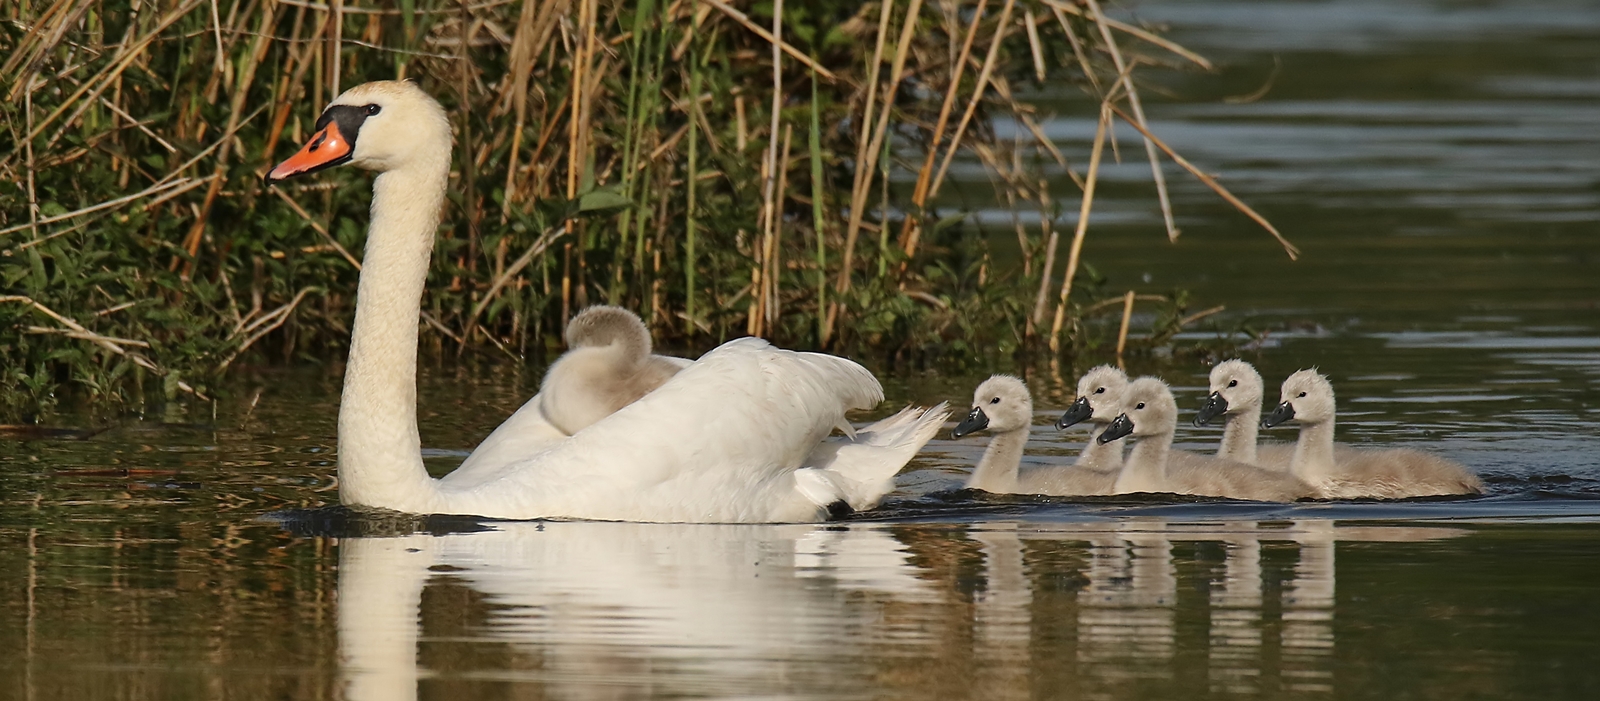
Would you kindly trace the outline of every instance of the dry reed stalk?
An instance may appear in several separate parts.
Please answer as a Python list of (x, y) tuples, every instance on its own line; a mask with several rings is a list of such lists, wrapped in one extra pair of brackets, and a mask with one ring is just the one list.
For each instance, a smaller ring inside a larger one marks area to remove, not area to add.
[[(867, 92), (863, 103), (860, 135), (857, 139), (857, 148), (854, 163), (864, 163), (868, 158), (874, 110), (884, 47), (887, 39), (893, 4), (891, 0), (880, 0), (880, 14), (873, 54), (868, 68)], [(851, 191), (851, 214), (843, 247), (841, 268), (837, 288), (842, 291), (849, 288), (854, 249), (861, 225), (861, 217), (856, 212), (864, 204), (864, 196), (858, 198), (858, 194), (868, 187), (871, 179), (863, 168), (853, 168), (853, 179)], [(832, 335), (833, 324), (839, 310), (839, 303), (837, 298), (827, 312), (822, 335), (819, 345), (826, 348)]]
[(1036, 79), (1042, 84), (1046, 81), (1046, 70), (1040, 38), (1038, 31), (1036, 18), (1030, 8), (1024, 8), (1024, 24), (1029, 41)]
[[(890, 67), (890, 82), (885, 90), (882, 114), (878, 114), (878, 123), (872, 131), (872, 140), (867, 145), (866, 154), (875, 154), (886, 145), (883, 139), (890, 129), (890, 116), (894, 111), (894, 93), (906, 71), (906, 57), (909, 53), (913, 35), (917, 34), (917, 22), (922, 14), (922, 0), (911, 0), (906, 9), (906, 21), (902, 24), (898, 42), (894, 47), (894, 60)], [(866, 214), (867, 196), (877, 163), (867, 160), (858, 160), (858, 180), (850, 195), (850, 220), (845, 230), (845, 260), (838, 270), (838, 291), (850, 290), (850, 274), (856, 251), (856, 238), (861, 232), (862, 214)], [(829, 332), (834, 328), (834, 318), (839, 307), (836, 300), (829, 314)], [(888, 220), (877, 225), (883, 227), (881, 235), (888, 236)], [(862, 120), (862, 128), (866, 128), (867, 120)]]
[[(1115, 307), (1124, 303), (1124, 299), (1120, 296), (1099, 301), (1080, 310), (1080, 318), (1086, 318), (1096, 315), (1101, 311)], [(1135, 295), (1135, 301), (1160, 302), (1170, 301), (1168, 296), (1150, 294)]]
[[(237, 132), (240, 118), (257, 70), (269, 46), (270, 30), (275, 20), (274, 6), (268, 4), (261, 14), (258, 33), (250, 50), (242, 74), (237, 80), (230, 106), (228, 124), (224, 133)], [(212, 207), (226, 179), (227, 164), (233, 139), (226, 139), (218, 152), (210, 186), (193, 224), (182, 245), (190, 257), (184, 263), (181, 278), (187, 280), (192, 272), (194, 261), (204, 234)]]
[[(1185, 59), (1208, 71), (1216, 70), (1214, 65), (1202, 56), (1178, 44), (1135, 26), (1101, 15), (1099, 19), (1108, 26), (1160, 47)], [(1054, 11), (1065, 28), (1067, 23), (1062, 14), (1070, 14), (1081, 17), (1086, 15), (1082, 9), (1074, 5), (1058, 0), (1040, 0)], [(1089, 65), (1080, 56), (1079, 60), (1085, 66)], [(1073, 36), (1069, 29), (1068, 34)]]
[[(69, 120), (69, 124), (93, 103), (93, 98), (97, 97), (165, 30), (198, 6), (201, 0), (187, 0), (165, 15), (144, 35), (134, 42), (121, 44), (110, 62), (65, 99), (59, 107), (29, 130), (25, 138), (34, 139), (75, 104), (79, 103), (87, 92), (91, 100), (83, 100), (79, 111)], [(49, 142), (51, 143), (59, 138), (59, 134)]]
[(1123, 301), (1123, 309), (1116, 350), (1116, 356), (1119, 368), (1125, 368), (1124, 361), (1124, 355), (1135, 299), (1135, 292), (1130, 290), (1125, 293)]
[(1073, 30), (1062, 8), (1054, 3), (1048, 3), (1067, 38), (1079, 67), (1090, 82), (1096, 95), (1104, 99), (1104, 91), (1085, 51), (1081, 41)]
[(1088, 225), (1101, 158), (1106, 140), (1106, 133), (1110, 122), (1109, 103), (1102, 103), (1102, 107), (1084, 188), (1077, 225), (1069, 252), (1069, 257), (1052, 325), (1049, 346), (1053, 353), (1060, 351), (1060, 331), (1064, 322), (1067, 303), (1080, 260), (1081, 252)]
[(735, 140), (736, 150), (742, 154), (747, 145), (747, 130), (745, 104), (743, 95), (736, 95), (734, 102), (735, 110), (736, 132)]
[(330, 0), (329, 4), (331, 17), (328, 37), (330, 58), (327, 63), (329, 70), (328, 74), (329, 94), (335, 97), (341, 94), (341, 82), (344, 6), (343, 0)]
[[(1000, 47), (1009, 29), (1011, 15), (1016, 0), (1006, 0), (998, 23), (972, 95), (948, 147), (936, 175), (929, 187), (928, 197), (936, 197), (948, 171), (950, 165), (978, 106), (981, 102), (998, 56)], [(904, 248), (907, 260), (915, 254), (918, 242), (917, 229), (913, 228), (911, 236)], [(906, 264), (902, 261), (902, 272)]]
[[(967, 62), (987, 5), (987, 0), (979, 0), (962, 42), (939, 113), (913, 192), (912, 203), (914, 210), (921, 210), (925, 205), (934, 164), (957, 95)], [(899, 242), (902, 247), (907, 246), (911, 236), (911, 229), (919, 225), (920, 216), (907, 216), (903, 222)]]
[(789, 54), (808, 68), (831, 81), (838, 79), (835, 74), (813, 61), (809, 56), (781, 40), (781, 35), (776, 29), (782, 22), (776, 18), (781, 14), (782, 0), (776, 0), (774, 12), (775, 17), (775, 31), (769, 33), (751, 20), (746, 14), (718, 0), (695, 0), (713, 7), (767, 41), (773, 44), (775, 50), (781, 49), (785, 53)]
[(1220, 196), (1264, 228), (1279, 242), (1291, 260), (1298, 260), (1299, 249), (1291, 243), (1265, 218), (1236, 197), (1213, 178), (1193, 165), (1128, 115), (1113, 104), (1108, 108), (1139, 131), (1142, 135)]
[(544, 232), (519, 258), (497, 275), (485, 294), (473, 307), (464, 326), (463, 336), (470, 338), (478, 318), (502, 289), (537, 257), (543, 253), (557, 239), (566, 233), (563, 228), (552, 227)]
[(760, 305), (760, 316), (756, 326), (759, 330), (765, 330), (772, 315), (772, 306), (769, 302), (768, 290), (775, 287), (775, 269), (770, 263), (781, 207), (778, 183), (786, 173), (779, 163), (780, 122), (783, 97), (782, 72), (782, 53), (779, 47), (782, 37), (783, 0), (775, 0), (773, 5), (772, 44), (772, 103), (770, 109), (769, 146), (765, 157), (765, 174), (762, 180), (763, 186), (761, 263), (763, 267), (762, 284), (755, 288), (758, 292), (755, 296)]
[(1046, 304), (1048, 288), (1059, 244), (1059, 232), (1051, 226), (1050, 207), (1052, 203), (1049, 198), (1047, 181), (1040, 177), (1037, 190), (1040, 212), (1041, 234), (1047, 234), (1045, 258), (1040, 274), (1040, 282), (1036, 296), (1033, 312), (1029, 317), (1028, 335), (1032, 335), (1033, 330), (1041, 321)]
[[(1132, 66), (1125, 63), (1108, 23), (1106, 22), (1097, 0), (1085, 0), (1092, 20), (1099, 26), (1101, 36), (1113, 60), (1114, 66), (1121, 77), (1120, 81), (1127, 94), (1127, 100), (1143, 132), (1147, 127), (1141, 102), (1131, 76)], [(1156, 147), (1147, 137), (1144, 142), (1169, 240), (1175, 241), (1181, 233), (1176, 227), (1165, 179)]]
[(777, 193), (769, 226), (768, 250), (765, 256), (768, 272), (765, 277), (767, 289), (766, 305), (767, 309), (764, 315), (764, 324), (770, 332), (779, 328), (781, 308), (780, 299), (782, 240), (783, 203), (787, 195), (788, 173), (791, 154), (792, 124), (785, 124), (782, 156), (778, 170)]
[(1181, 328), (1201, 319), (1217, 314), (1226, 310), (1226, 305), (1217, 305), (1215, 306), (1187, 316), (1177, 321), (1176, 325)]
[(527, 102), (527, 85), (536, 59), (535, 34), (539, 8), (547, 7), (544, 3), (524, 2), (518, 17), (518, 22), (509, 57), (512, 73), (510, 94), (515, 115), (510, 147), (507, 156), (506, 176), (503, 193), (501, 224), (507, 223), (517, 195), (516, 180), (519, 156), (526, 124)]
[[(16, 295), (0, 296), (0, 303), (19, 302), (30, 306), (60, 323), (77, 333), (76, 338), (89, 341), (113, 353), (124, 357), (158, 376), (165, 376), (168, 372), (153, 361), (139, 353), (126, 350), (111, 339), (91, 331), (77, 322), (26, 296)], [(208, 399), (185, 382), (179, 381), (177, 387), (203, 400)]]

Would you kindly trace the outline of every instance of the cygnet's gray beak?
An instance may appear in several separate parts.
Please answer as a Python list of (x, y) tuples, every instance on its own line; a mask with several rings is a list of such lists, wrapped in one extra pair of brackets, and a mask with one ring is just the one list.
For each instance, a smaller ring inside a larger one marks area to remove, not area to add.
[(1090, 419), (1093, 415), (1093, 410), (1086, 397), (1079, 397), (1071, 404), (1066, 412), (1056, 421), (1056, 429), (1061, 430)]
[(1291, 420), (1295, 417), (1295, 411), (1292, 404), (1288, 401), (1284, 401), (1277, 406), (1268, 416), (1263, 419), (1262, 424), (1263, 428), (1270, 428), (1285, 422)]
[(1198, 411), (1193, 421), (1193, 426), (1205, 426), (1213, 419), (1225, 413), (1229, 407), (1227, 400), (1221, 396), (1219, 392), (1215, 391), (1210, 394), (1205, 403)]
[(1102, 445), (1129, 435), (1134, 431), (1135, 425), (1127, 415), (1123, 413), (1116, 417), (1106, 429), (1097, 438), (1098, 443)]
[(952, 432), (951, 437), (958, 439), (973, 432), (985, 429), (989, 426), (989, 417), (978, 407), (973, 407), (969, 413)]

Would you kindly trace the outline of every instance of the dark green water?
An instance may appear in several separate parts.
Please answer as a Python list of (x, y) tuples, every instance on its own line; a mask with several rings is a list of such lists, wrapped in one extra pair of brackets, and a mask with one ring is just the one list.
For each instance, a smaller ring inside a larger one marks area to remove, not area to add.
[[(1320, 366), (1340, 391), (1340, 440), (1432, 449), (1470, 465), (1489, 485), (1486, 497), (1426, 502), (1275, 505), (1141, 500), (1043, 500), (950, 494), (981, 451), (984, 439), (936, 440), (905, 474), (887, 506), (864, 520), (821, 526), (679, 526), (591, 523), (477, 523), (462, 519), (371, 520), (315, 508), (337, 502), (332, 463), (339, 378), (304, 369), (247, 376), (215, 416), (175, 413), (113, 423), (98, 433), (0, 442), (0, 699), (813, 698), (1175, 698), (1600, 699), (1600, 285), (1600, 7), (1590, 2), (1167, 2), (1132, 7), (1224, 66), (1220, 74), (1163, 78), (1169, 98), (1146, 97), (1156, 132), (1266, 214), (1306, 252), (1290, 265), (1266, 235), (1175, 169), (1168, 169), (1183, 238), (1166, 244), (1138, 145), (1119, 130), (1127, 164), (1108, 168), (1086, 251), (1117, 291), (1185, 288), (1272, 333), (1253, 356), (1271, 384), (1298, 367)], [(424, 368), (422, 432), (431, 468), (443, 473), (531, 392), (540, 368), (507, 375)], [(1046, 427), (1067, 400), (1067, 370), (1030, 377), (1040, 409), (1029, 460), (1068, 460), (1083, 436)], [(914, 377), (887, 380), (894, 402), (966, 401), (978, 377)], [(1063, 102), (1047, 129), (1080, 158), (1090, 134), (1085, 105)], [(1200, 399), (1206, 367), (1180, 363), (1159, 368), (1191, 410)], [(1216, 100), (1257, 90), (1278, 57), (1283, 68), (1263, 100), (1241, 105)], [(1206, 450), (1216, 432), (1184, 428), (1181, 445)], [(980, 175), (956, 188), (975, 197), (990, 187)]]

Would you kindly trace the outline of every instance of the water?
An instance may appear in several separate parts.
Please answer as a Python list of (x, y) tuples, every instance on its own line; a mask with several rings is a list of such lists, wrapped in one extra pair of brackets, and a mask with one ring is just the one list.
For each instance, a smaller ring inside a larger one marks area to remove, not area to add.
[[(1162, 78), (1173, 99), (1146, 98), (1156, 132), (1274, 220), (1307, 254), (1290, 265), (1267, 236), (1198, 185), (1169, 169), (1182, 239), (1166, 244), (1136, 143), (1121, 144), (1128, 164), (1109, 168), (1086, 251), (1116, 291), (1190, 288), (1202, 304), (1227, 303), (1225, 323), (1272, 329), (1254, 358), (1271, 384), (1298, 367), (1319, 365), (1340, 391), (1340, 440), (1431, 449), (1470, 465), (1488, 484), (1486, 497), (1418, 502), (1257, 505), (1202, 500), (1001, 498), (953, 494), (984, 439), (936, 440), (905, 474), (886, 508), (861, 520), (817, 526), (677, 526), (593, 523), (480, 523), (470, 519), (365, 517), (317, 508), (336, 501), (332, 463), (339, 378), (312, 368), (246, 374), (214, 417), (195, 409), (109, 423), (80, 419), (77, 432), (0, 439), (0, 699), (109, 698), (1041, 698), (1306, 697), (1593, 699), (1600, 696), (1600, 582), (1593, 565), (1600, 553), (1600, 185), (1600, 11), (1590, 3), (1551, 1), (1530, 5), (1490, 2), (1140, 2), (1133, 9), (1225, 66), (1218, 74)], [(538, 370), (424, 368), (422, 432), (430, 469), (442, 474), (531, 392)], [(1067, 460), (1082, 435), (1046, 427), (1068, 398), (1066, 370), (1029, 377), (1040, 408), (1029, 460)], [(896, 402), (964, 401), (979, 378), (914, 376), (888, 379)], [(1184, 359), (1157, 366), (1191, 412), (1202, 394), (1205, 366)], [(1085, 106), (1062, 100), (1047, 131), (1082, 153)], [(1228, 105), (1215, 98), (1255, 92), (1278, 57), (1284, 67), (1263, 101)], [(1205, 450), (1216, 431), (1183, 428), (1179, 445)], [(954, 190), (975, 197), (989, 186), (981, 176)]]

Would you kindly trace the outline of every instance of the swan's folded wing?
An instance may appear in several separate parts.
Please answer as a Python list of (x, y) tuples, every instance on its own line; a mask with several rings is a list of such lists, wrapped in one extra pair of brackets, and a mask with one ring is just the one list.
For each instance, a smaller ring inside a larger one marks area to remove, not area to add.
[(537, 394), (509, 417), (476, 447), (464, 462), (453, 471), (441, 479), (441, 483), (452, 488), (471, 488), (497, 478), (505, 468), (549, 448), (568, 436), (546, 420), (541, 409), (541, 396)]
[(515, 511), (519, 517), (554, 516), (627, 520), (710, 521), (784, 520), (772, 510), (798, 498), (792, 473), (849, 410), (870, 408), (882, 400), (882, 388), (868, 370), (845, 358), (777, 349), (760, 339), (738, 339), (713, 350), (648, 395), (507, 471), (502, 478), (460, 496), (480, 513), (491, 505), (513, 507), (496, 512)]

